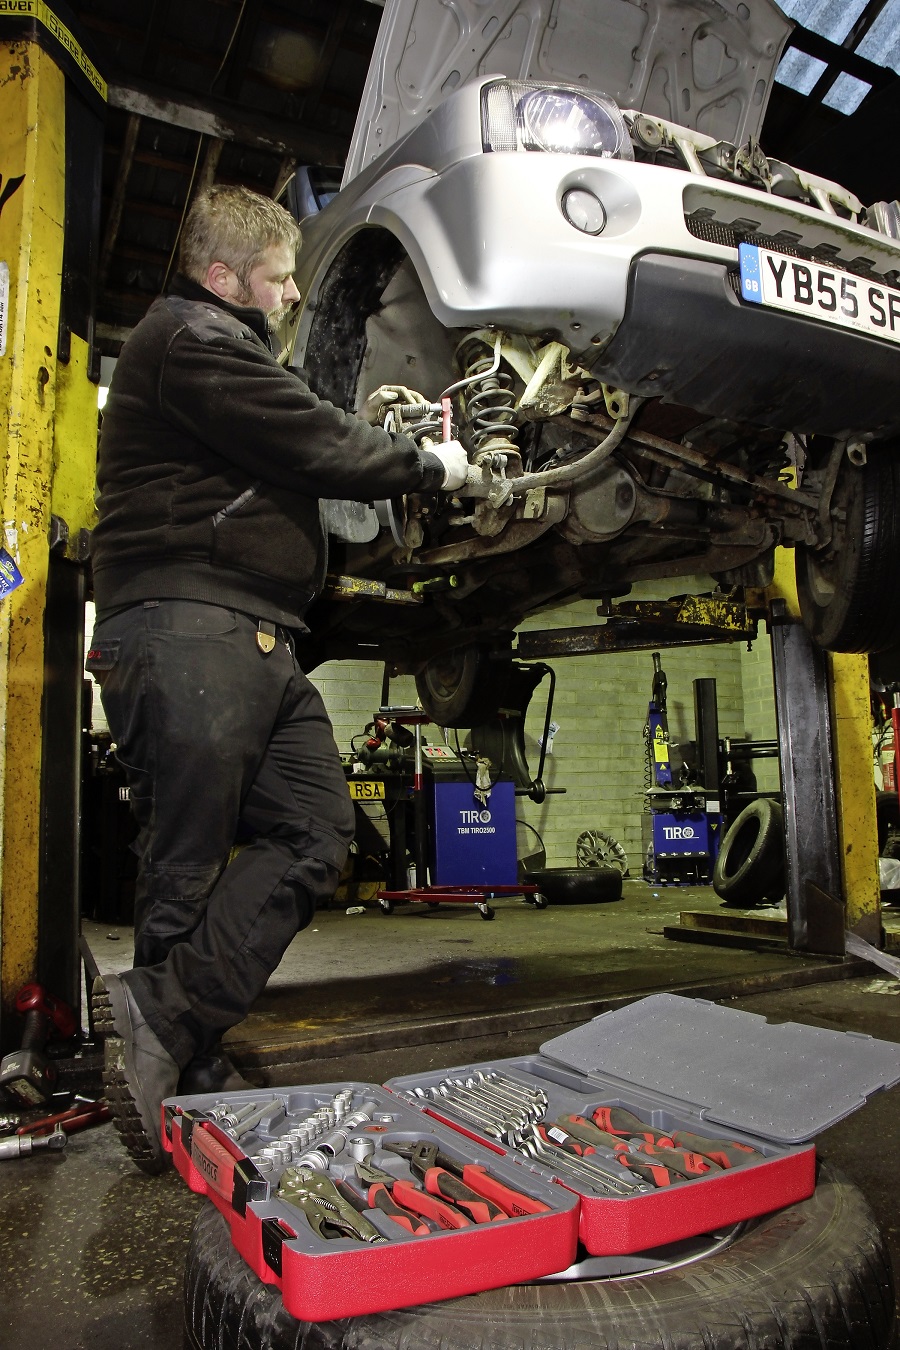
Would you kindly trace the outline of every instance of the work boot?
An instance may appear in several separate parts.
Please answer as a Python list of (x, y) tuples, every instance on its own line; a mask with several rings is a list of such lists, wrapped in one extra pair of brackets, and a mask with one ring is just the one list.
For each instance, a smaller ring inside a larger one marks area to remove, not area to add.
[(237, 1067), (225, 1053), (219, 1042), (206, 1053), (196, 1055), (183, 1070), (178, 1085), (178, 1095), (192, 1095), (253, 1090), (256, 1086), (243, 1077)]
[(106, 1099), (116, 1128), (128, 1153), (142, 1171), (156, 1175), (164, 1170), (169, 1159), (160, 1138), (160, 1107), (162, 1100), (176, 1094), (180, 1070), (178, 1064), (165, 1049), (139, 1009), (123, 977), (108, 973), (93, 981), (92, 1006), (97, 1033), (105, 1038), (103, 1081)]

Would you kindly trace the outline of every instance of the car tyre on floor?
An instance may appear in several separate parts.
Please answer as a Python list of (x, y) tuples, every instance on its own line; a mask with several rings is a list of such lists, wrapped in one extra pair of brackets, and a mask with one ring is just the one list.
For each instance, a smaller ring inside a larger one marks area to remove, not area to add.
[(185, 1346), (190, 1350), (457, 1350), (517, 1350), (534, 1345), (555, 1350), (748, 1350), (888, 1350), (893, 1325), (894, 1293), (888, 1250), (868, 1205), (858, 1188), (823, 1164), (814, 1194), (807, 1200), (751, 1222), (733, 1244), (691, 1263), (648, 1275), (514, 1286), (449, 1301), (323, 1323), (300, 1323), (286, 1312), (278, 1288), (262, 1283), (232, 1247), (227, 1222), (211, 1204), (205, 1205), (192, 1231), (185, 1273)]
[(744, 808), (732, 823), (722, 840), (713, 873), (713, 888), (726, 904), (739, 906), (779, 900), (784, 892), (785, 849), (783, 812), (780, 804), (767, 798), (759, 798)]

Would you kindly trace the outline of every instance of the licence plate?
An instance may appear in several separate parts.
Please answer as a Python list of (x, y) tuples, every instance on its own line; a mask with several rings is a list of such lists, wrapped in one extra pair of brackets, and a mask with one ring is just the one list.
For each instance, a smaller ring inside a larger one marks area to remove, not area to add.
[(900, 290), (816, 262), (792, 258), (758, 245), (740, 243), (741, 296), (744, 300), (798, 314), (900, 343)]
[(369, 780), (348, 780), (348, 786), (351, 799), (364, 801), (373, 800), (383, 800), (385, 796), (385, 786), (383, 781)]

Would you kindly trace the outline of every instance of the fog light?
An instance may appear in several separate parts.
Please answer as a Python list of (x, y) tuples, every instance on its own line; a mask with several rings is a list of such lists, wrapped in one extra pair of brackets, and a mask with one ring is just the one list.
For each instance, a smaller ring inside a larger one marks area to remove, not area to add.
[(561, 205), (564, 216), (574, 227), (587, 234), (596, 235), (602, 232), (607, 222), (606, 212), (602, 203), (594, 193), (584, 188), (572, 188), (564, 194)]

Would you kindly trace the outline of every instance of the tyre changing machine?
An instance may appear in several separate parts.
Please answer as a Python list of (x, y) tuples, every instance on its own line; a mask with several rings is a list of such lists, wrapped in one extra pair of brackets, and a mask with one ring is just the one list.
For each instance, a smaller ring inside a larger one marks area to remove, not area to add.
[[(422, 727), (432, 720), (419, 709), (385, 707), (378, 711), (398, 725), (413, 726), (415, 739), (412, 797), (415, 826), (415, 885), (407, 888), (378, 890), (377, 900), (383, 914), (390, 915), (397, 904), (425, 904), (432, 908), (448, 903), (472, 905), (486, 921), (496, 917), (489, 901), (497, 896), (518, 895), (537, 909), (547, 906), (536, 885), (517, 882), (516, 822), (513, 782), (500, 781), (491, 786), (489, 803), (474, 800), (472, 781), (467, 773), (463, 782), (433, 777), (429, 794), (424, 773)], [(432, 883), (428, 884), (428, 839), (431, 843)]]
[(648, 788), (646, 799), (648, 811), (643, 818), (644, 834), (645, 879), (658, 886), (710, 884), (722, 833), (715, 680), (699, 679), (694, 681), (696, 743), (699, 762), (695, 785), (678, 786), (671, 762), (667, 715), (667, 681), (659, 652), (653, 652), (654, 674), (647, 724)]

